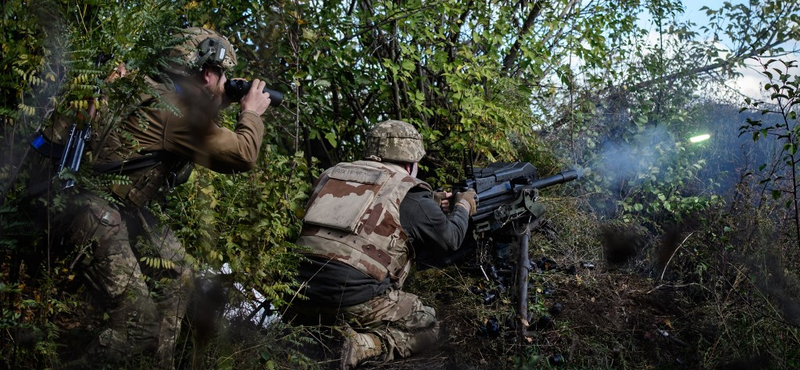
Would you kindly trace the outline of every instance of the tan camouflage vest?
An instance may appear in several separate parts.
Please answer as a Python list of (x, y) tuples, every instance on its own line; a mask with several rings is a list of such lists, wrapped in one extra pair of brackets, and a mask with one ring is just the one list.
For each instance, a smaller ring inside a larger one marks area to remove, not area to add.
[(408, 237), (400, 223), (399, 210), (402, 200), (411, 188), (418, 186), (430, 189), (429, 185), (407, 174), (403, 168), (395, 164), (370, 161), (357, 161), (352, 163), (341, 163), (323, 173), (312, 194), (304, 220), (303, 231), (296, 244), (312, 248), (307, 254), (339, 261), (349, 265), (380, 281), (388, 277), (396, 288), (401, 288), (412, 263), (407, 241)]

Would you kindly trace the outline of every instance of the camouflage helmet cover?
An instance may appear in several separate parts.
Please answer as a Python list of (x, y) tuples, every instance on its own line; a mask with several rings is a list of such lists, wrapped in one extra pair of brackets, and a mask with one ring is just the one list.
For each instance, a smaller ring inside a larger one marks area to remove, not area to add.
[(424, 144), (421, 136), (417, 130), (410, 124), (399, 120), (387, 120), (376, 125), (366, 134), (366, 141), (365, 158), (370, 159), (377, 159), (383, 161), (415, 163), (422, 159), (425, 154)]
[(236, 55), (229, 41), (223, 36), (215, 31), (204, 28), (196, 27), (184, 29), (177, 33), (178, 43), (169, 52), (169, 56), (178, 61), (181, 65), (170, 65), (169, 71), (184, 75), (197, 73), (206, 65), (210, 65), (228, 70), (234, 67), (237, 63)]

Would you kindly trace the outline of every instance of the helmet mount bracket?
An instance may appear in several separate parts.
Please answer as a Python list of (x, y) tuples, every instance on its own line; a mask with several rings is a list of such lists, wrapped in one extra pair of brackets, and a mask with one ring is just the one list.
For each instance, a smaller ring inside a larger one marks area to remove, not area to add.
[(198, 46), (198, 51), (197, 66), (201, 67), (207, 64), (215, 66), (221, 66), (227, 51), (223, 43), (219, 39), (212, 37), (208, 37), (201, 42)]

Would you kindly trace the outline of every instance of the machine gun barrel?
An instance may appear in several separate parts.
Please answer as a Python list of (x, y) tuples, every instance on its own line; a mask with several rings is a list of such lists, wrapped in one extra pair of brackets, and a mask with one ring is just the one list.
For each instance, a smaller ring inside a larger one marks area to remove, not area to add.
[(522, 189), (531, 189), (529, 188), (541, 189), (575, 180), (579, 178), (580, 176), (577, 170), (569, 170), (558, 173), (554, 175), (539, 179), (534, 181), (530, 184), (523, 186)]

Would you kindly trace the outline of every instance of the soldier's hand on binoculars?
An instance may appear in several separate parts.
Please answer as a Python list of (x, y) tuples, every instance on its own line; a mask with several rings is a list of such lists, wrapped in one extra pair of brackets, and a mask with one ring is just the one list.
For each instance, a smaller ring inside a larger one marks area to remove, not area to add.
[(265, 82), (258, 79), (253, 79), (251, 87), (247, 94), (240, 100), (241, 111), (250, 111), (258, 115), (262, 115), (270, 105), (271, 101), (269, 93), (263, 92), (263, 90), (266, 86)]

